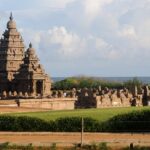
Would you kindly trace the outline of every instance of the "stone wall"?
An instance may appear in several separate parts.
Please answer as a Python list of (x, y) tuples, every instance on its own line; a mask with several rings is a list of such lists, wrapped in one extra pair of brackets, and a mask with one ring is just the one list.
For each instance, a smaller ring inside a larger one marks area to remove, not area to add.
[(36, 108), (44, 108), (52, 110), (70, 110), (74, 109), (74, 104), (76, 99), (74, 98), (55, 98), (51, 99), (21, 99), (20, 102), (20, 107)]
[(49, 97), (44, 97), (38, 96), (34, 98), (26, 93), (22, 95), (22, 94), (15, 92), (11, 93), (11, 92), (6, 93), (2, 93), (0, 103), (1, 107), (2, 105), (3, 107), (4, 103), (8, 103), (12, 106), (16, 105), (16, 104), (21, 107), (36, 108), (44, 108), (52, 110), (62, 110), (66, 109), (83, 108), (95, 108), (116, 107), (120, 107), (141, 106), (145, 106), (150, 105), (150, 91), (148, 86), (144, 86), (143, 88), (139, 89), (137, 89), (137, 87), (133, 88), (131, 91), (125, 88), (123, 89), (110, 89), (106, 88), (102, 89), (100, 88), (94, 89), (90, 89), (84, 88), (79, 90), (73, 89), (70, 91), (52, 91), (52, 95)]
[(48, 99), (44, 98), (46, 99), (24, 99), (8, 100), (0, 100), (0, 106), (5, 106), (10, 107), (14, 106), (18, 107), (31, 108), (40, 108), (52, 110), (70, 110), (74, 109), (76, 98), (56, 98)]
[(140, 106), (146, 106), (150, 104), (150, 96), (149, 87), (147, 86), (145, 86), (139, 90), (138, 91), (136, 86), (132, 91), (130, 91), (127, 89), (118, 89), (120, 90), (104, 88), (103, 91), (101, 88), (93, 89), (89, 89), (85, 88), (80, 90), (76, 90), (76, 95), (78, 98), (78, 100), (76, 102), (76, 108), (94, 108), (113, 107), (121, 107)]

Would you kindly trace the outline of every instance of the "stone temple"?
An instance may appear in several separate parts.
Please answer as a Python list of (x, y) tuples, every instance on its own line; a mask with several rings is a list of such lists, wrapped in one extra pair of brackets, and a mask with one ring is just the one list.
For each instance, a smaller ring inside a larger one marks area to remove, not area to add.
[(49, 77), (45, 72), (41, 64), (39, 64), (39, 60), (31, 43), (29, 44), (29, 48), (25, 51), (25, 46), (23, 42), (22, 36), (20, 34), (17, 30), (16, 23), (13, 19), (12, 13), (9, 20), (7, 24), (7, 28), (3, 34), (3, 35), (0, 41), (0, 93), (14, 93), (22, 95), (26, 94), (30, 96), (46, 96), (50, 95), (51, 83), (51, 81)]

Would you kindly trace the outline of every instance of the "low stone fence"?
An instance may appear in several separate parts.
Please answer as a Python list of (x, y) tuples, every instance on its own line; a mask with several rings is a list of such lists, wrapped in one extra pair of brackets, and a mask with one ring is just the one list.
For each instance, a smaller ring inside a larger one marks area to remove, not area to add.
[(16, 100), (0, 100), (0, 107), (7, 106), (13, 107), (17, 107), (18, 106), (16, 102)]
[(74, 104), (76, 100), (76, 98), (53, 98), (51, 99), (46, 98), (42, 99), (24, 99), (8, 100), (0, 100), (0, 106), (5, 106), (10, 107), (15, 106), (27, 108), (40, 108), (54, 110), (70, 110), (74, 109)]

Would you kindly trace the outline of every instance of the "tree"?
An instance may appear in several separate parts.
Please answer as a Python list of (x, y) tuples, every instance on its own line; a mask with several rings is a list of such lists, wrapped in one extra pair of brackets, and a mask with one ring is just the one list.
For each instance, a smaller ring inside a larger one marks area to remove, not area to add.
[(131, 80), (129, 80), (124, 83), (124, 86), (130, 90), (133, 90), (135, 87), (136, 86), (139, 90), (143, 84), (142, 81), (141, 81), (136, 77), (135, 77)]

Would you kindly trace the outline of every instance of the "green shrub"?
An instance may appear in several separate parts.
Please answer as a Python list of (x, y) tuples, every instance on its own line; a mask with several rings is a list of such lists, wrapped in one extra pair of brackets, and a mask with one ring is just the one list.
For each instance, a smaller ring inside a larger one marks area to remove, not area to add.
[[(0, 116), (0, 131), (55, 131), (53, 132), (57, 131), (74, 132), (81, 131), (81, 119), (80, 117), (64, 118), (57, 119), (56, 121), (45, 121), (41, 119), (31, 117), (23, 116), (19, 117), (15, 116), (11, 116), (3, 115), (5, 116)], [(90, 121), (85, 121), (88, 122)], [(88, 120), (90, 120), (89, 118)], [(88, 130), (90, 130), (89, 128)]]
[(110, 150), (110, 148), (106, 145), (108, 144), (104, 142), (102, 143), (97, 144), (94, 142), (90, 144), (86, 144), (81, 147), (82, 150)]
[(15, 122), (15, 117), (9, 116), (0, 116), (0, 130), (3, 131), (12, 131), (13, 130), (13, 126)]
[(50, 123), (47, 122), (37, 118), (33, 118), (24, 116), (20, 117), (16, 117), (15, 119), (15, 122), (13, 127), (14, 131), (18, 131), (16, 130), (23, 131), (41, 131), (46, 130), (44, 131), (50, 130)]
[(103, 89), (105, 87), (112, 88), (116, 88), (118, 89), (123, 88), (123, 83), (119, 82), (112, 81), (108, 81), (103, 79), (91, 77), (86, 77), (82, 76), (80, 77), (70, 77), (65, 79), (61, 81), (54, 82), (52, 86), (54, 88), (52, 89), (59, 90), (69, 90), (73, 88), (79, 88), (77, 89), (84, 88), (98, 88), (100, 85)]
[(57, 143), (52, 143), (52, 146), (51, 144), (50, 150), (56, 150), (57, 149), (56, 144)]
[(143, 85), (142, 81), (141, 81), (137, 78), (135, 77), (131, 80), (127, 80), (129, 81), (124, 82), (124, 86), (130, 90), (130, 91), (134, 90), (135, 86), (138, 88), (139, 91), (142, 85)]
[(65, 118), (60, 118), (55, 121), (57, 126), (57, 130), (60, 132), (69, 132), (67, 131), (72, 132), (77, 132), (81, 131), (81, 118), (79, 117), (67, 117)]
[(33, 143), (29, 143), (25, 148), (27, 150), (34, 150), (34, 148), (32, 144)]
[(85, 118), (84, 119), (84, 131), (87, 132), (96, 132), (100, 130), (100, 123), (98, 121), (91, 118), (87, 118), (89, 117)]
[[(81, 122), (82, 118), (80, 117), (67, 117), (65, 118), (60, 118), (56, 120), (57, 130), (57, 131), (62, 132), (80, 132), (81, 130)], [(87, 118), (89, 117), (85, 118), (84, 119), (84, 131), (87, 132), (95, 132), (97, 131), (99, 127), (99, 123), (98, 121), (91, 118)]]
[(108, 150), (109, 149), (107, 145), (107, 143), (103, 142), (101, 143), (99, 143), (98, 148), (100, 150)]
[(9, 142), (4, 142), (6, 143), (1, 143), (0, 145), (0, 149), (4, 149), (3, 150), (8, 148), (9, 146)]
[[(150, 150), (150, 147), (148, 146), (135, 146), (132, 150)], [(125, 147), (127, 148), (123, 148), (123, 150), (130, 150), (132, 149), (129, 147)]]
[[(54, 121), (44, 121), (44, 120), (32, 117), (22, 116), (19, 117), (15, 116), (1, 115), (0, 118), (0, 131), (42, 131), (63, 132), (80, 132), (81, 130), (81, 123), (82, 118), (80, 117), (70, 117), (60, 118)], [(98, 121), (88, 117), (84, 118), (84, 132), (139, 132), (150, 131), (150, 110), (144, 110), (140, 111), (136, 111), (129, 113), (115, 116), (108, 120), (104, 122), (100, 122)]]
[(0, 131), (52, 131), (56, 129), (55, 124), (53, 121), (47, 122), (41, 119), (35, 118), (24, 116), (19, 117), (15, 116), (9, 116), (3, 115), (5, 116), (0, 116)]
[(136, 111), (129, 113), (116, 116), (110, 119), (103, 124), (103, 126), (105, 131), (120, 132), (124, 132), (128, 131), (133, 132), (143, 132), (150, 131), (150, 110), (144, 110), (142, 111)]

